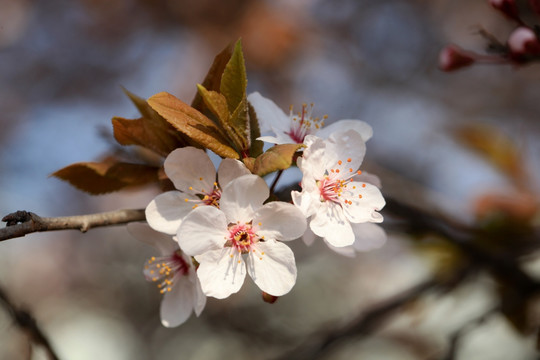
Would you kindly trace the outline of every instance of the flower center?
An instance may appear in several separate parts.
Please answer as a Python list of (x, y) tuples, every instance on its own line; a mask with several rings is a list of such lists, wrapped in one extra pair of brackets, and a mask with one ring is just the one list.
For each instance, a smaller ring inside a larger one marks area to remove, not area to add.
[(326, 175), (323, 179), (317, 182), (319, 188), (321, 201), (330, 201), (338, 203), (340, 202), (339, 198), (347, 187), (347, 180), (338, 179), (334, 179)]
[(189, 266), (185, 260), (184, 260), (179, 251), (175, 251), (172, 255), (160, 257), (153, 257), (148, 260), (144, 268), (144, 272), (148, 280), (156, 282), (158, 288), (162, 294), (171, 290), (176, 275), (188, 275), (189, 271)]
[[(303, 143), (305, 136), (311, 134), (315, 132), (324, 125), (324, 121), (322, 121), (318, 118), (312, 118), (312, 112), (315, 104), (311, 103), (308, 109), (307, 104), (302, 104), (302, 111), (294, 115), (292, 106), (290, 107), (290, 111), (291, 127), (289, 132), (285, 132), (285, 134), (289, 135), (294, 142), (299, 143)], [(323, 119), (325, 119), (329, 116), (325, 115), (324, 114)]]
[(349, 183), (353, 181), (353, 177), (362, 173), (360, 170), (355, 171), (349, 164), (353, 161), (350, 157), (344, 161), (338, 160), (334, 168), (331, 168), (322, 179), (316, 182), (320, 193), (320, 201), (330, 201), (342, 204), (350, 205), (353, 203), (349, 198), (356, 189), (356, 186), (352, 185), (352, 192), (347, 189)]
[(259, 239), (257, 235), (253, 229), (251, 223), (245, 224), (233, 224), (229, 225), (229, 236), (226, 245), (233, 247), (241, 253), (244, 254), (249, 252), (253, 244), (259, 241)]
[(204, 195), (202, 200), (205, 205), (215, 206), (215, 207), (219, 208), (219, 201), (221, 197), (221, 191), (216, 183), (214, 185), (214, 189), (210, 194), (206, 194)]
[[(196, 194), (199, 198), (195, 200), (187, 198), (185, 198), (185, 202), (190, 203), (188, 202), (196, 203), (191, 207), (194, 209), (200, 205), (209, 205), (214, 207), (219, 208), (219, 203), (221, 196), (221, 190), (217, 182), (214, 182), (213, 190), (207, 194), (204, 189), (197, 193)], [(189, 190), (193, 190), (193, 186), (189, 186)], [(201, 182), (204, 178), (200, 178)]]

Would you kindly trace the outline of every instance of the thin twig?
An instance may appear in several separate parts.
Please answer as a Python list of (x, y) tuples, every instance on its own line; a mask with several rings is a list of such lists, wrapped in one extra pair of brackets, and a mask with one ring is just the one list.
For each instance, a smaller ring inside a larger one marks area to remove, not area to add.
[(7, 223), (5, 228), (0, 229), (0, 241), (24, 236), (34, 232), (39, 232), (60, 230), (73, 229), (85, 232), (92, 228), (125, 224), (132, 222), (141, 221), (145, 221), (145, 213), (143, 209), (126, 209), (115, 211), (85, 215), (62, 217), (41, 217), (31, 212), (23, 211), (18, 211), (6, 216), (1, 220)]
[(273, 194), (276, 186), (284, 170), (279, 170), (271, 185), (270, 190), (270, 194)]
[(36, 321), (30, 313), (26, 310), (19, 308), (12, 303), (4, 290), (0, 287), (0, 301), (13, 318), (18, 327), (27, 334), (31, 341), (31, 342), (44, 348), (49, 359), (52, 360), (59, 360), (59, 359), (52, 347), (48, 339), (38, 325)]
[(489, 319), (489, 318), (501, 309), (497, 306), (490, 309), (478, 317), (471, 320), (464, 324), (461, 328), (454, 332), (450, 338), (450, 342), (449, 347), (443, 360), (454, 360), (457, 354), (460, 342), (464, 335), (473, 329), (479, 326)]
[(417, 299), (428, 291), (434, 289), (441, 284), (435, 279), (429, 279), (391, 298), (381, 302), (356, 317), (343, 327), (329, 331), (326, 328), (323, 333), (315, 334), (308, 336), (307, 341), (291, 351), (281, 355), (274, 360), (298, 359), (315, 359), (324, 355), (329, 348), (337, 343), (353, 336), (361, 338), (370, 334), (377, 328), (381, 326), (394, 312), (400, 309), (407, 304)]

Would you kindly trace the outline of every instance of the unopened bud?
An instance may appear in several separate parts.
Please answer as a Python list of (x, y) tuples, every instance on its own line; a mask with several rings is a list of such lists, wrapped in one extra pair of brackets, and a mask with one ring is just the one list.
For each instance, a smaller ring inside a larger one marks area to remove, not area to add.
[(519, 16), (518, 8), (515, 0), (489, 0), (490, 5), (494, 8), (498, 10), (510, 19), (514, 20), (522, 24), (522, 22)]
[(448, 72), (456, 70), (470, 65), (475, 62), (475, 58), (468, 53), (462, 49), (455, 45), (448, 45), (440, 52), (439, 57), (439, 68), (444, 71)]
[(262, 292), (262, 297), (264, 301), (271, 304), (275, 303), (278, 299), (280, 297), (272, 295), (271, 295), (265, 292)]
[(508, 45), (513, 54), (520, 55), (540, 55), (540, 42), (537, 37), (535, 33), (530, 28), (524, 27), (520, 27), (513, 31), (508, 40)]

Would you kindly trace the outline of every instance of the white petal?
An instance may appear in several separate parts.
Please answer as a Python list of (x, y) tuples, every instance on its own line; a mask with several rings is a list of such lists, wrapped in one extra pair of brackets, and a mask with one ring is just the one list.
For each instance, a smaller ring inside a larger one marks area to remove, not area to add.
[(241, 161), (234, 159), (227, 158), (222, 160), (219, 166), (218, 171), (218, 182), (222, 190), (229, 182), (243, 175), (252, 174)]
[(348, 220), (354, 223), (373, 222), (382, 222), (382, 216), (376, 212), (384, 207), (385, 201), (380, 191), (376, 186), (366, 183), (351, 182), (347, 184), (347, 191), (343, 193), (343, 200), (352, 202), (352, 204), (347, 204), (343, 206), (344, 212)]
[[(195, 268), (191, 265), (188, 277), (191, 282), (194, 289), (193, 296), (194, 294), (193, 301), (194, 304), (193, 309), (196, 315), (199, 316), (202, 312), (206, 304), (206, 297), (202, 290)], [(184, 259), (188, 264), (192, 264), (191, 258), (183, 255)]]
[(326, 149), (326, 144), (324, 140), (312, 135), (307, 135), (305, 138), (304, 143), (306, 147), (303, 152), (302, 159), (298, 164), (299, 168), (303, 173), (305, 177), (310, 177), (316, 179), (321, 179), (325, 175), (326, 167), (326, 157), (325, 153)]
[(285, 241), (297, 239), (302, 236), (306, 229), (307, 225), (305, 216), (298, 208), (291, 204), (279, 201), (275, 201), (266, 204), (256, 211), (253, 217), (253, 226), (256, 231), (257, 235), (262, 236), (266, 239), (272, 239)]
[(354, 244), (352, 245), (341, 247), (336, 247), (332, 245), (325, 240), (325, 242), (329, 248), (330, 249), (335, 252), (343, 256), (349, 257), (353, 258), (356, 257), (356, 252), (354, 246)]
[(339, 204), (326, 201), (321, 206), (316, 214), (311, 218), (310, 227), (315, 234), (326, 239), (327, 242), (334, 246), (339, 247), (347, 246), (353, 244), (355, 238), (350, 224), (343, 214), (343, 210)]
[(269, 197), (269, 189), (264, 179), (256, 175), (245, 175), (232, 181), (223, 189), (220, 203), (220, 207), (227, 217), (228, 223), (244, 222), (248, 222), (252, 220), (253, 213), (262, 206), (263, 202)]
[(295, 206), (297, 206), (303, 213), (306, 218), (309, 217), (315, 213), (320, 205), (320, 201), (314, 199), (313, 193), (306, 191), (299, 192), (297, 191), (292, 191), (291, 194), (292, 200)]
[(272, 101), (264, 97), (257, 92), (249, 94), (247, 99), (254, 109), (257, 115), (261, 132), (265, 132), (270, 131), (272, 127), (276, 127), (281, 131), (289, 129), (290, 125), (290, 118)]
[(325, 169), (339, 169), (340, 178), (349, 178), (352, 172), (356, 172), (362, 163), (366, 150), (365, 143), (359, 133), (353, 130), (349, 130), (345, 132), (332, 133), (325, 142), (326, 144), (324, 162)]
[(316, 236), (313, 232), (310, 227), (308, 227), (305, 232), (302, 238), (304, 242), (307, 246), (311, 246), (314, 243)]
[(290, 291), (296, 282), (297, 271), (293, 252), (289, 247), (282, 243), (275, 241), (269, 241), (265, 242), (260, 242), (256, 244), (256, 251), (249, 254), (248, 261), (248, 272), (259, 288), (270, 295), (279, 296), (284, 295)]
[[(192, 209), (194, 203), (198, 203), (200, 202), (198, 198), (194, 196), (182, 193), (178, 191), (169, 191), (159, 195), (150, 202), (145, 211), (146, 219), (149, 225), (157, 231), (172, 235), (175, 235), (183, 219)], [(190, 201), (186, 203), (185, 198)]]
[(232, 248), (222, 248), (222, 249), (210, 251), (195, 257), (200, 264), (197, 273), (204, 294), (220, 299), (226, 298), (230, 295), (239, 291), (244, 281), (246, 273), (246, 267), (241, 255)]
[[(165, 172), (174, 185), (177, 189), (187, 193), (208, 193), (212, 192), (216, 178), (216, 174), (214, 166), (207, 154), (203, 150), (192, 147), (183, 147), (175, 150), (168, 155), (164, 163)], [(190, 187), (194, 188), (191, 191)]]
[(325, 139), (329, 137), (331, 133), (337, 132), (341, 132), (346, 131), (350, 129), (357, 131), (361, 136), (364, 142), (368, 141), (373, 135), (373, 130), (371, 126), (365, 122), (360, 120), (344, 119), (345, 120), (340, 120), (326, 126), (325, 126), (316, 133), (317, 136)]
[(144, 242), (158, 249), (161, 255), (169, 255), (175, 252), (178, 248), (178, 243), (174, 241), (172, 236), (164, 233), (153, 230), (147, 223), (139, 222), (136, 222), (127, 224), (127, 229), (130, 234), (140, 241)]
[(382, 188), (382, 184), (380, 178), (377, 176), (373, 174), (364, 171), (359, 175), (355, 175), (353, 178), (354, 181), (359, 182), (372, 184), (380, 189)]
[(184, 220), (178, 230), (177, 238), (181, 249), (187, 254), (191, 256), (198, 255), (211, 250), (222, 248), (228, 237), (227, 224), (226, 218), (224, 213), (218, 209), (212, 206), (202, 206), (193, 210)]
[(275, 136), (261, 136), (256, 139), (265, 142), (267, 142), (273, 144), (277, 144), (292, 143), (289, 138), (285, 141), (282, 140), (285, 140), (281, 137), (279, 138)]
[(353, 246), (356, 251), (366, 251), (379, 248), (385, 244), (387, 240), (387, 236), (385, 231), (378, 225), (371, 223), (362, 223), (358, 224), (351, 224), (355, 235), (356, 239)]
[(194, 304), (194, 288), (192, 283), (187, 276), (179, 274), (175, 276), (173, 286), (171, 287), (171, 291), (165, 293), (161, 303), (160, 312), (162, 324), (166, 327), (175, 327), (185, 322), (189, 317), (192, 311)]

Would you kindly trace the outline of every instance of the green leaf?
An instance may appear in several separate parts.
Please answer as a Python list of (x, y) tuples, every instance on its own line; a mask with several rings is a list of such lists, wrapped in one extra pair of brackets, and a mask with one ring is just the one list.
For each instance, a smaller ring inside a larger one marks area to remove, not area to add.
[(269, 149), (267, 151), (256, 158), (253, 167), (253, 173), (260, 176), (264, 176), (272, 172), (280, 170), (284, 170), (288, 168), (292, 165), (295, 153), (300, 148), (304, 146), (303, 144), (283, 144), (279, 145), (276, 145)]
[(75, 187), (81, 190), (94, 195), (102, 194), (120, 190), (127, 187), (143, 185), (158, 181), (158, 177), (159, 167), (149, 166), (148, 165), (119, 162), (113, 159), (107, 159), (102, 162), (82, 162), (73, 164), (59, 170), (51, 175), (68, 182)]
[(198, 89), (201, 96), (209, 110), (216, 116), (222, 128), (225, 132), (230, 140), (235, 145), (237, 149), (244, 149), (245, 142), (231, 124), (231, 116), (229, 113), (226, 98), (221, 94), (215, 91), (208, 91), (202, 85), (198, 85)]
[(259, 124), (257, 116), (255, 111), (253, 107), (248, 102), (248, 110), (250, 126), (249, 125), (250, 131), (250, 139), (251, 137), (249, 156), (257, 158), (261, 153), (262, 155), (264, 142), (256, 139), (261, 136)]
[[(202, 86), (210, 91), (218, 91), (220, 90), (222, 75), (227, 65), (230, 60), (233, 53), (233, 47), (230, 43), (226, 48), (221, 51), (215, 58), (207, 74), (202, 83)], [(197, 93), (192, 101), (191, 106), (201, 112), (204, 112), (204, 103), (201, 94)]]
[(242, 50), (241, 40), (238, 40), (235, 46), (231, 57), (225, 68), (221, 79), (220, 88), (220, 93), (224, 95), (227, 100), (229, 111), (231, 113), (235, 112), (239, 105), (244, 99), (246, 97), (247, 79), (245, 65)]
[(199, 144), (211, 150), (219, 156), (238, 159), (239, 155), (235, 149), (231, 147), (226, 137), (214, 122), (195, 109), (170, 94), (165, 92), (161, 92), (148, 99), (149, 105), (178, 130)]
[(247, 98), (245, 96), (233, 113), (231, 114), (230, 121), (232, 128), (236, 135), (240, 140), (240, 144), (239, 148), (244, 151), (244, 152), (250, 148), (250, 130), (248, 114)]

